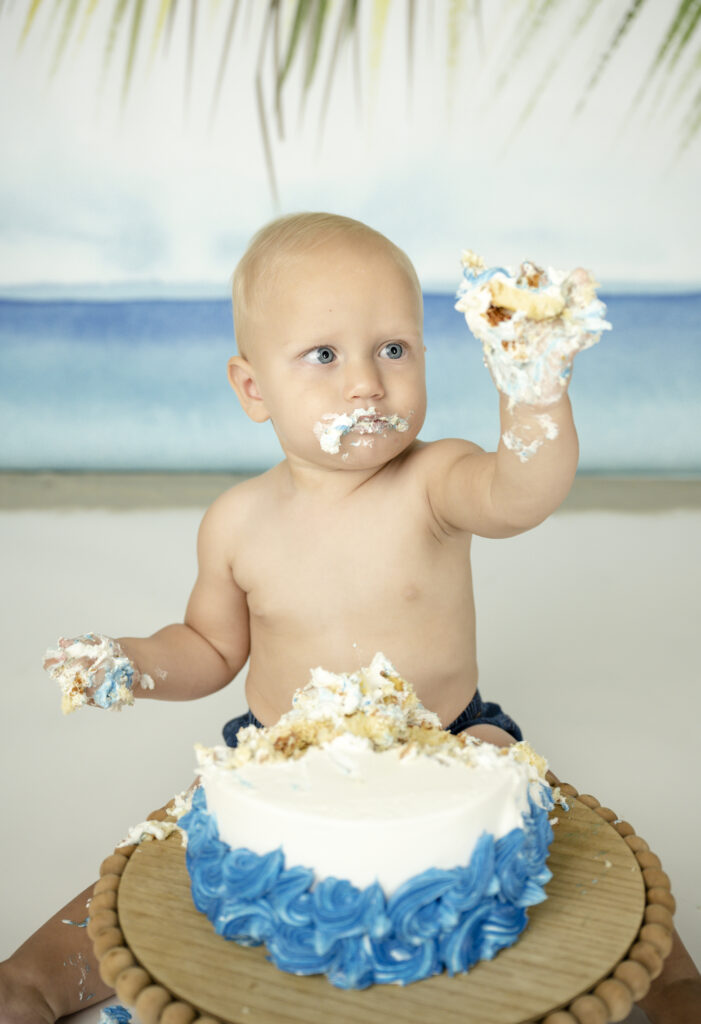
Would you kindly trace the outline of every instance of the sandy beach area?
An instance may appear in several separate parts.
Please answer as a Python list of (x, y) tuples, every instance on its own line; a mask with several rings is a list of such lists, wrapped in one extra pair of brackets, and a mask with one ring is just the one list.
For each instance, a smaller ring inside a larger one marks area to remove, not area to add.
[[(241, 676), (223, 691), (196, 703), (144, 702), (117, 715), (89, 710), (65, 718), (61, 716), (58, 691), (41, 669), (42, 652), (60, 636), (92, 631), (144, 635), (181, 618), (195, 573), (195, 540), (199, 520), (209, 501), (237, 479), (221, 475), (0, 474), (0, 516), (6, 708), (2, 718), (2, 758), (7, 788), (0, 901), (0, 958), (6, 956), (52, 913), (94, 879), (101, 861), (132, 825), (192, 781), (194, 742), (218, 743), (223, 722), (245, 708)], [(677, 897), (677, 928), (697, 963), (701, 963), (700, 819), (698, 809), (700, 687), (697, 629), (701, 568), (698, 556), (701, 521), (701, 481), (581, 477), (562, 509), (536, 530), (506, 541), (475, 540), (474, 567), (482, 696), (500, 701), (562, 780), (592, 794), (631, 823), (661, 859)]]

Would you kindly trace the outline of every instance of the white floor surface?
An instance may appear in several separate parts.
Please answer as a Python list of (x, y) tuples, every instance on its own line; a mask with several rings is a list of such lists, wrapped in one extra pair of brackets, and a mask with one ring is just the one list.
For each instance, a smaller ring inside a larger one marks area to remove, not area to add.
[[(503, 704), (562, 780), (592, 794), (630, 822), (661, 859), (678, 901), (677, 928), (697, 963), (701, 963), (701, 803), (699, 799), (701, 696), (698, 645), (701, 510), (631, 513), (593, 511), (561, 513), (530, 533), (507, 541), (475, 540), (474, 565), (482, 694)], [(6, 789), (0, 881), (0, 958), (4, 957), (64, 903), (94, 879), (100, 863), (133, 824), (191, 782), (194, 742), (218, 743), (222, 724), (246, 706), (240, 679), (220, 693), (197, 703), (144, 702), (119, 714), (88, 710), (62, 718), (57, 689), (41, 669), (42, 654), (60, 636), (88, 631), (143, 635), (181, 617), (195, 572), (195, 536), (202, 509), (144, 511), (9, 511), (0, 513), (0, 550), (5, 709), (0, 722), (1, 753)], [(99, 1014), (96, 1007), (79, 1014), (80, 1024), (93, 1024)]]

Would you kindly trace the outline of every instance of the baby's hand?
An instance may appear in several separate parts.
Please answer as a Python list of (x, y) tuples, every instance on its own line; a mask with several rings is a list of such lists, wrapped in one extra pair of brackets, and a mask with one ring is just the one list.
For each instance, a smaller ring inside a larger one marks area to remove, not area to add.
[(59, 637), (57, 650), (47, 650), (43, 663), (44, 669), (60, 684), (62, 691), (62, 712), (67, 714), (85, 705), (116, 710), (134, 703), (133, 686), (140, 685), (146, 689), (153, 689), (154, 683), (150, 676), (141, 673), (125, 654), (117, 641), (101, 635), (90, 633), (76, 638)]
[(549, 405), (561, 398), (567, 387), (575, 354), (597, 342), (602, 331), (612, 327), (604, 318), (606, 308), (596, 295), (596, 284), (590, 272), (580, 268), (566, 274), (551, 270), (547, 272), (531, 263), (524, 262), (515, 276), (506, 268), (485, 268), (483, 261), (471, 252), (463, 255), (464, 277), (455, 308), (464, 313), (469, 329), (482, 344), (485, 362), (499, 390), (508, 397), (510, 404)]

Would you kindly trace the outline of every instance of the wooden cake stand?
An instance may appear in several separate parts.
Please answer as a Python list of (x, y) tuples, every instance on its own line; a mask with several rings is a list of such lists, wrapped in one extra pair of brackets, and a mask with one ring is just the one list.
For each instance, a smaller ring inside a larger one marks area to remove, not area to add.
[(104, 862), (91, 905), (89, 929), (104, 981), (115, 988), (121, 1001), (135, 1009), (141, 1024), (347, 1024), (423, 1024), (427, 1019), (442, 1024), (518, 1024), (540, 1020), (547, 1024), (603, 1024), (624, 1019), (662, 969), (663, 959), (671, 952), (674, 904), (669, 881), (656, 856), (630, 826), (591, 796), (579, 796), (571, 786), (560, 786), (570, 805), (568, 812), (559, 808), (548, 864), (554, 876), (547, 886), (548, 900), (530, 909), (528, 926), (515, 945), (454, 978), (444, 974), (405, 986), (377, 985), (361, 991), (336, 989), (323, 976), (301, 977), (282, 972), (266, 959), (265, 947), (247, 948), (218, 936), (205, 916), (194, 909), (180, 834), (119, 849)]

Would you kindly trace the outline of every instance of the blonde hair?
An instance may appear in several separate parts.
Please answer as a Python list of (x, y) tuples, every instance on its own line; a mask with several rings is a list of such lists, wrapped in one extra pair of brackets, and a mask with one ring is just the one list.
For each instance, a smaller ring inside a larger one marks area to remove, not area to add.
[(281, 270), (292, 261), (299, 258), (316, 247), (338, 236), (368, 240), (385, 249), (405, 273), (415, 288), (421, 305), (422, 301), (421, 286), (415, 269), (406, 253), (382, 234), (360, 221), (348, 217), (322, 212), (303, 212), (280, 217), (267, 224), (254, 235), (234, 272), (232, 280), (232, 295), (235, 336), (240, 354), (244, 355), (246, 321), (259, 310), (263, 283), (269, 288)]

